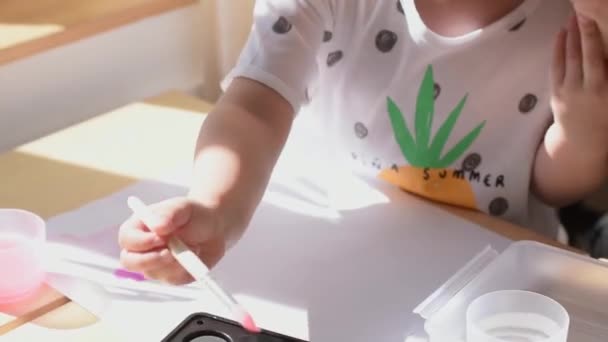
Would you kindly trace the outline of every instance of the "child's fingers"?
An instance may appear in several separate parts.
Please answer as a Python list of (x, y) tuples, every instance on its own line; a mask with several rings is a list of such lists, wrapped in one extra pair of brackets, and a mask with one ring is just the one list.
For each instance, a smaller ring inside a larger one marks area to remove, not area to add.
[(136, 252), (141, 252), (153, 249), (166, 245), (166, 241), (158, 236), (157, 234), (149, 231), (138, 218), (132, 216), (123, 223), (120, 227), (118, 237), (118, 243), (121, 248)]
[(565, 84), (571, 86), (577, 87), (581, 85), (583, 80), (582, 55), (580, 32), (578, 28), (578, 22), (575, 15), (573, 16), (570, 21), (568, 29), (568, 33), (566, 41), (566, 67)]
[(136, 272), (144, 272), (161, 268), (171, 263), (174, 259), (169, 250), (165, 248), (165, 249), (158, 250), (142, 253), (138, 253), (122, 249), (120, 256), (120, 263), (128, 270)]
[(582, 47), (584, 80), (586, 85), (592, 87), (597, 87), (603, 84), (605, 81), (606, 70), (604, 58), (603, 44), (601, 34), (595, 21), (583, 16), (579, 16), (579, 24), (581, 35)]
[(561, 29), (556, 39), (554, 50), (552, 68), (552, 82), (555, 89), (559, 88), (563, 84), (566, 72), (566, 42), (568, 33), (565, 29)]
[(143, 273), (147, 278), (156, 280), (175, 285), (181, 285), (190, 283), (194, 280), (190, 274), (176, 261), (168, 264), (161, 268), (152, 269), (144, 272)]
[(165, 236), (170, 234), (184, 225), (190, 220), (192, 209), (190, 202), (185, 198), (174, 198), (155, 204), (150, 207), (152, 211), (156, 216), (155, 222), (157, 226), (155, 227), (148, 227), (158, 234)]

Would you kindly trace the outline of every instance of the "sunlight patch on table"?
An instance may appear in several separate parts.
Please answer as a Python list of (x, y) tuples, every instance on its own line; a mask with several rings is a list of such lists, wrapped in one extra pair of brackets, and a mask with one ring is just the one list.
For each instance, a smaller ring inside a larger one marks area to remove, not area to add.
[(204, 117), (200, 112), (145, 103), (135, 103), (68, 128), (20, 147), (17, 151), (49, 159), (132, 178), (162, 180), (176, 170), (190, 169), (199, 129)]
[(64, 30), (64, 26), (53, 24), (10, 24), (0, 23), (0, 49), (4, 49), (10, 47), (56, 33)]

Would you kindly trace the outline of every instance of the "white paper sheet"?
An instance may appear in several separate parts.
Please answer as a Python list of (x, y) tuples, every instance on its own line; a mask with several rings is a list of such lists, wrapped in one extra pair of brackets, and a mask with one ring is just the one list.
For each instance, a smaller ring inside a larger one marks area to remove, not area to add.
[[(227, 255), (214, 271), (218, 280), (247, 306), (261, 327), (317, 342), (347, 341), (352, 342), (394, 342), (419, 341), (421, 322), (411, 311), (478, 252), (489, 244), (501, 252), (509, 241), (470, 223), (452, 216), (394, 188), (376, 181), (348, 177), (329, 167), (316, 156), (311, 160), (282, 158), (265, 197), (244, 237)], [(181, 288), (165, 286), (158, 283), (117, 278), (113, 273), (118, 266), (117, 226), (130, 214), (125, 202), (129, 195), (137, 195), (148, 203), (186, 193), (173, 176), (170, 182), (141, 182), (120, 192), (48, 221), (49, 252), (55, 257), (50, 259), (49, 268), (54, 272), (87, 279), (100, 287), (111, 300), (106, 308), (94, 298), (86, 303), (95, 307), (102, 319), (99, 324), (76, 331), (53, 331), (30, 325), (7, 335), (17, 341), (43, 339), (82, 340), (100, 333), (111, 334), (114, 341), (158, 341), (189, 314), (198, 311), (225, 314), (217, 302), (205, 291), (192, 286)], [(286, 150), (288, 155), (302, 157), (302, 150), (292, 143)]]
[[(246, 235), (229, 253), (214, 272), (219, 281), (245, 302), (261, 325), (266, 328), (314, 341), (404, 341), (407, 335), (420, 329), (420, 322), (412, 313), (413, 308), (438, 287), (481, 249), (489, 244), (500, 250), (507, 246), (508, 241), (469, 223), (453, 217), (395, 189), (377, 184), (372, 187), (362, 181), (342, 179), (343, 186), (351, 190), (350, 203), (344, 204), (331, 192), (300, 178), (291, 183), (284, 181), (271, 184), (264, 202), (258, 210)], [(147, 281), (139, 282), (117, 278), (112, 272), (119, 266), (115, 227), (130, 214), (125, 199), (134, 193), (149, 203), (184, 193), (186, 188), (154, 182), (142, 182), (109, 197), (48, 221), (49, 248), (60, 262), (52, 263), (53, 271), (87, 279), (103, 287), (113, 302), (100, 313), (103, 324), (124, 336), (138, 340), (160, 340), (181, 320), (194, 311), (207, 311), (222, 314), (222, 309), (206, 291), (191, 287), (181, 288), (170, 287)], [(60, 332), (34, 328), (30, 332), (62, 336)], [(358, 196), (365, 199), (357, 205), (352, 199)], [(22, 338), (29, 337), (25, 329), (20, 329)], [(66, 247), (63, 242), (86, 248)]]

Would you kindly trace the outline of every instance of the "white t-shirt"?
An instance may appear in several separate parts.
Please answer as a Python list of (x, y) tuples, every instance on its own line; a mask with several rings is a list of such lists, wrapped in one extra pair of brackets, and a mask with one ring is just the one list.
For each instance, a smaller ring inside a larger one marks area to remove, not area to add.
[(491, 25), (461, 37), (445, 37), (431, 31), (420, 17), (413, 0), (257, 0), (252, 32), (237, 65), (222, 84), (225, 89), (234, 77), (247, 77), (263, 83), (277, 91), (302, 115), (318, 116), (334, 158), (348, 164), (358, 172), (371, 173), (406, 190), (437, 201), (479, 210), (553, 236), (557, 228), (553, 212), (535, 199), (530, 192), (532, 169), (536, 151), (551, 120), (549, 75), (555, 37), (572, 11), (568, 0), (526, 0), (512, 12)]

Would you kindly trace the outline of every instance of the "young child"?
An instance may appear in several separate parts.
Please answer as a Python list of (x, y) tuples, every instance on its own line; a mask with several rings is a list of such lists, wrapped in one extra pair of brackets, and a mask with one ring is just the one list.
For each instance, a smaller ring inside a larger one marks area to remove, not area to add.
[(580, 198), (602, 184), (608, 170), (608, 79), (597, 15), (608, 3), (594, 0), (574, 0), (586, 11), (575, 17), (569, 0), (305, 0), (257, 0), (253, 30), (239, 62), (224, 83), (226, 91), (201, 128), (194, 165), (195, 177), (188, 198), (173, 198), (151, 206), (162, 219), (155, 227), (147, 227), (133, 216), (122, 225), (119, 239), (124, 267), (156, 279), (180, 285), (192, 280), (166, 250), (167, 235), (178, 234), (211, 267), (222, 258), (228, 242), (237, 241), (247, 226), (266, 187), (271, 172), (289, 134), (294, 116), (303, 106), (310, 110), (300, 115), (319, 115), (335, 159), (349, 164), (357, 172), (369, 172), (405, 190), (441, 202), (471, 208), (555, 236), (557, 224), (551, 223), (551, 206), (560, 206)]

